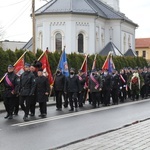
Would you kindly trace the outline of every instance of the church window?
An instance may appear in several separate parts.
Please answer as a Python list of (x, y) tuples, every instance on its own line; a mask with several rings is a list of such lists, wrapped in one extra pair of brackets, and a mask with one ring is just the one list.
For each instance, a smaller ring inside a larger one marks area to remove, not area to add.
[(81, 32), (78, 36), (78, 51), (79, 53), (83, 53), (84, 51), (84, 37), (82, 33)]
[(56, 33), (55, 38), (55, 45), (56, 51), (60, 52), (61, 50), (62, 52), (62, 37), (61, 33)]

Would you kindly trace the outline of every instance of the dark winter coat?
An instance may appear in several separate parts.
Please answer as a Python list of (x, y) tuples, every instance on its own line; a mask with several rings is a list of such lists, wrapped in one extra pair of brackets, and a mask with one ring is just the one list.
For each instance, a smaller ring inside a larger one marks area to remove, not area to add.
[(70, 76), (66, 78), (65, 87), (64, 91), (67, 92), (72, 92), (77, 93), (81, 91), (81, 86), (80, 85), (78, 76), (74, 75), (71, 79)]
[(54, 90), (57, 91), (64, 91), (65, 80), (65, 76), (61, 73), (60, 75), (56, 74), (54, 84)]
[[(18, 77), (14, 72), (10, 72), (10, 74), (8, 71), (7, 75), (9, 79), (13, 86), (11, 86), (7, 83), (6, 78), (7, 77), (4, 78), (3, 83), (5, 88), (4, 93), (4, 97), (14, 97), (17, 92), (19, 82)], [(12, 90), (14, 93), (15, 94), (12, 94)]]
[[(89, 88), (91, 93), (94, 92), (100, 92), (100, 88), (102, 88), (102, 81), (100, 76), (98, 75), (93, 75), (95, 76), (91, 75), (90, 74), (88, 88)], [(93, 76), (98, 83), (99, 85), (100, 86), (96, 87), (96, 83), (92, 80), (91, 76)]]
[(50, 91), (50, 87), (49, 83), (48, 78), (44, 76), (39, 76), (41, 77), (37, 77), (36, 80), (36, 89), (35, 94), (36, 92), (36, 98), (37, 102), (47, 102), (48, 100), (48, 95), (44, 94), (47, 92), (49, 95)]
[(35, 77), (33, 73), (29, 71), (26, 71), (21, 75), (20, 80), (20, 95), (23, 96), (29, 96), (34, 95), (36, 85), (35, 82)]

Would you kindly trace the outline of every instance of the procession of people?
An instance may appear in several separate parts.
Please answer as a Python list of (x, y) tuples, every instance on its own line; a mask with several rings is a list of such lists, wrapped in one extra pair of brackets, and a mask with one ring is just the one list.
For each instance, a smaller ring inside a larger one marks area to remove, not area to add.
[[(53, 85), (54, 95), (52, 95), (56, 97), (56, 111), (61, 111), (64, 109), (69, 108), (69, 111), (78, 111), (78, 108), (86, 107), (85, 106), (87, 103), (84, 102), (88, 101), (92, 108), (97, 108), (105, 106), (116, 105), (123, 103), (129, 100), (136, 101), (134, 100), (144, 99), (149, 97), (150, 87), (150, 68), (145, 67), (143, 68), (135, 67), (137, 68), (123, 68), (120, 70), (113, 69), (111, 74), (108, 69), (103, 70), (94, 68), (87, 73), (80, 69), (76, 73), (76, 70), (71, 67), (69, 71), (69, 76), (67, 77), (63, 74), (61, 68), (57, 68), (56, 72), (54, 75), (54, 83)], [(4, 92), (4, 105), (7, 113), (4, 119), (13, 119), (13, 115), (18, 115), (19, 107), (20, 106), (24, 113), (23, 120), (28, 121), (30, 116), (35, 116), (35, 109), (36, 103), (39, 103), (39, 117), (44, 118), (47, 116), (47, 102), (51, 93), (52, 88), (50, 88), (48, 78), (44, 76), (42, 67), (36, 69), (36, 66), (25, 63), (24, 66), (24, 73), (20, 77), (15, 74), (13, 65), (8, 65), (8, 70), (2, 83), (3, 83), (5, 89)]]

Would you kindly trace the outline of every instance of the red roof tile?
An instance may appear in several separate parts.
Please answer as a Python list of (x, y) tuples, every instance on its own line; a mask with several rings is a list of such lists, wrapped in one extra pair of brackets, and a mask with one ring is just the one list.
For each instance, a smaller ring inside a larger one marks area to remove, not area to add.
[(150, 38), (139, 38), (135, 39), (135, 47), (138, 48), (150, 48)]

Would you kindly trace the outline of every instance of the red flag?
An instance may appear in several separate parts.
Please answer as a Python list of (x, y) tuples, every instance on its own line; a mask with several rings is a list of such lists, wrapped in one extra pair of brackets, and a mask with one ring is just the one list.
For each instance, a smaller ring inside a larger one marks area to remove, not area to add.
[[(14, 66), (14, 71), (18, 76), (22, 76), (21, 75), (24, 71), (24, 55), (25, 55), (27, 51), (25, 51), (22, 55), (16, 62), (13, 66)], [(6, 74), (1, 78), (0, 83), (2, 82), (6, 75)]]
[(24, 55), (25, 55), (27, 51), (25, 51), (19, 59), (18, 59), (14, 65), (14, 71), (18, 76), (22, 76), (21, 75), (24, 71)]
[(83, 62), (81, 67), (80, 70), (81, 70), (87, 74), (87, 59), (88, 55), (86, 55)]
[(94, 61), (93, 60), (92, 70), (95, 69), (96, 69), (96, 60), (97, 54), (95, 54)]
[(113, 70), (114, 68), (115, 70), (115, 66), (112, 59), (112, 54), (113, 53), (109, 52), (107, 57), (102, 67), (103, 72), (106, 68), (108, 71), (109, 72), (111, 73)]
[(50, 85), (53, 85), (54, 81), (50, 67), (50, 65), (48, 61), (47, 51), (43, 52), (43, 53), (38, 60), (42, 63), (42, 67), (44, 76), (48, 77)]

